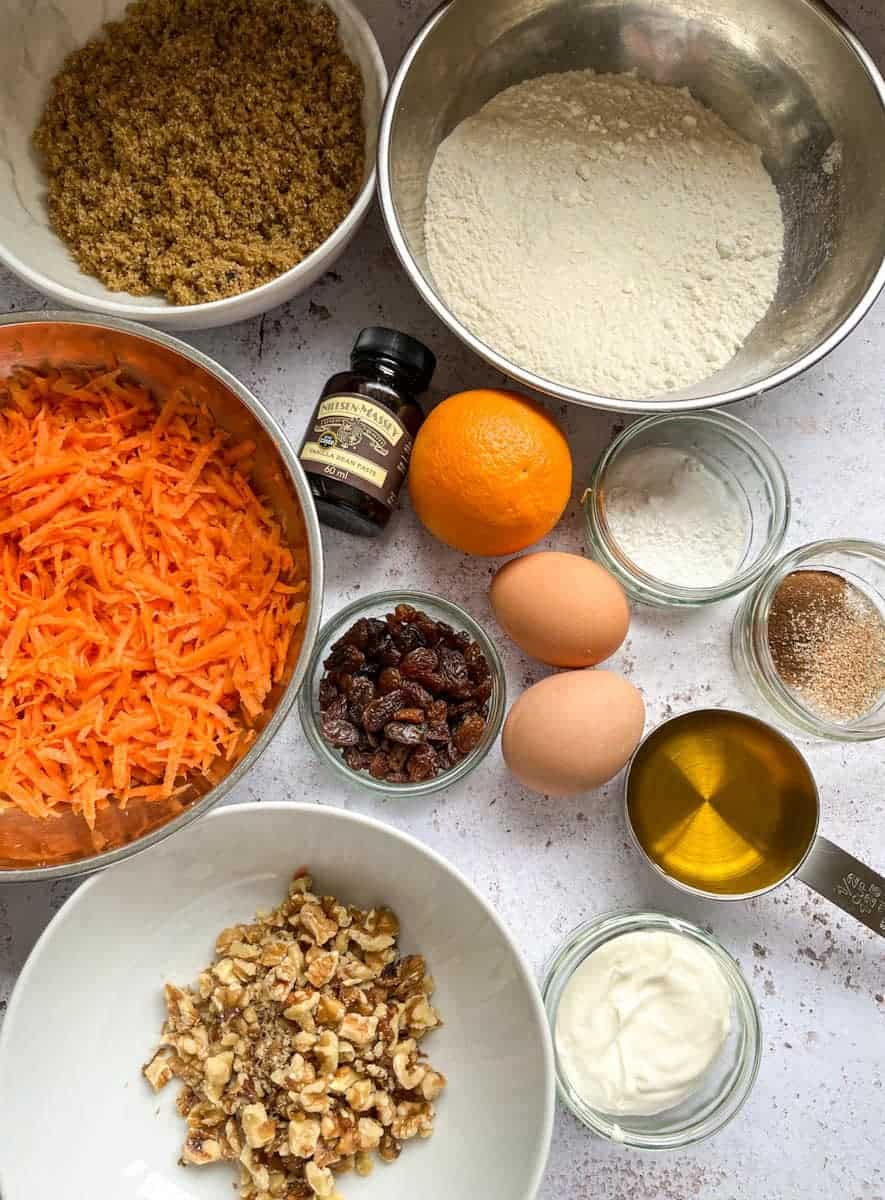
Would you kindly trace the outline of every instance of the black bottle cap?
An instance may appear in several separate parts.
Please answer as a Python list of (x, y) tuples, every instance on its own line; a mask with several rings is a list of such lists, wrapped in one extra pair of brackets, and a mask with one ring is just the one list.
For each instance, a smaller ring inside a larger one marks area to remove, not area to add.
[(436, 357), (425, 345), (416, 339), (397, 331), (381, 327), (370, 327), (362, 330), (356, 338), (351, 357), (377, 356), (390, 359), (411, 373), (416, 391), (423, 391), (428, 387), (436, 366)]

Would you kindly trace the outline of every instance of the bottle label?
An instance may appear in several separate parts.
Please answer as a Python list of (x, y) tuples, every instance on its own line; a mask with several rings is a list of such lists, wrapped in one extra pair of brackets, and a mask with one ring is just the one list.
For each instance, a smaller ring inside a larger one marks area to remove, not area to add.
[(320, 401), (311, 420), (299, 456), (305, 472), (350, 485), (392, 509), (396, 507), (401, 486), (406, 476), (412, 448), (412, 438), (405, 426), (391, 410), (357, 394), (333, 394)]

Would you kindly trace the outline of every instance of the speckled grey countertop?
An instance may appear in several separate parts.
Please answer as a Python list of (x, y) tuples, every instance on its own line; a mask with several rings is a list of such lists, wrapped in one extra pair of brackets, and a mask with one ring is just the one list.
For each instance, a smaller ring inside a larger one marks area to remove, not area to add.
[[(599, 793), (559, 802), (527, 794), (510, 778), (496, 750), (466, 783), (419, 804), (383, 803), (339, 789), (315, 762), (294, 715), (235, 800), (292, 798), (371, 812), (422, 839), (455, 862), (500, 912), (537, 968), (572, 925), (602, 909), (644, 905), (707, 923), (739, 959), (757, 995), (764, 1024), (764, 1057), (757, 1086), (741, 1116), (716, 1139), (688, 1152), (649, 1158), (596, 1141), (560, 1109), (541, 1200), (885, 1200), (885, 1153), (882, 1136), (885, 1090), (885, 969), (881, 941), (796, 882), (754, 902), (727, 906), (693, 901), (652, 877), (626, 843), (618, 780)], [(337, 268), (307, 295), (255, 321), (189, 337), (257, 392), (296, 442), (324, 379), (344, 364), (355, 330), (373, 322), (411, 331), (434, 347), (439, 357), (435, 397), (496, 379), (426, 312), (400, 269), (375, 212)], [(885, 303), (881, 301), (847, 343), (811, 372), (761, 401), (736, 408), (772, 441), (790, 476), (796, 504), (787, 546), (830, 535), (885, 538)], [(645, 692), (651, 725), (670, 713), (701, 705), (742, 705), (727, 653), (732, 604), (704, 612), (674, 615), (637, 610), (627, 642), (613, 662)], [(326, 530), (327, 615), (358, 594), (396, 584), (418, 585), (451, 596), (488, 623), (487, 587), (493, 566), (449, 552), (430, 538), (407, 509), (396, 516), (385, 540), (371, 545)], [(824, 832), (881, 870), (885, 867), (885, 799), (882, 742), (853, 747), (799, 742), (821, 783)], [(77, 885), (0, 887), (0, 1020), (18, 971), (44, 925)], [(577, 499), (596, 455), (620, 425), (610, 414), (562, 409), (576, 464), (576, 497), (548, 544), (577, 552), (583, 544)], [(436, 0), (361, 0), (392, 66)], [(876, 0), (843, 0), (838, 6), (880, 63), (885, 62), (885, 19)], [(0, 271), (0, 310), (46, 308), (42, 298)], [(502, 642), (512, 692), (540, 677), (544, 670)]]

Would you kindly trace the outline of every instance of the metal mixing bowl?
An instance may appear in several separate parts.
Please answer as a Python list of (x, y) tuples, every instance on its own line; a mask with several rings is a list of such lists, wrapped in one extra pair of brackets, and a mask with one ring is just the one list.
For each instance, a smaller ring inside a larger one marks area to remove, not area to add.
[[(472, 349), (510, 377), (565, 401), (622, 411), (680, 411), (731, 402), (776, 386), (818, 361), (855, 327), (885, 283), (885, 85), (868, 54), (834, 13), (817, 0), (482, 0), (447, 0), (428, 21), (407, 51), (388, 94), (379, 140), (379, 187), (383, 212), (394, 247), (417, 289), (436, 314)], [(454, 316), (435, 289), (425, 250), (423, 225), (427, 178), (438, 144), (465, 118), (504, 88), (540, 74), (587, 68), (612, 73), (633, 70), (658, 83), (684, 86), (746, 138), (758, 144), (781, 198), (785, 222), (785, 250), (778, 291), (768, 312), (729, 365), (694, 387), (633, 401), (581, 391), (536, 376), (482, 342)]]
[(256, 489), (266, 497), (287, 535), (307, 545), (309, 565), (309, 595), (306, 615), (290, 650), (286, 678), (271, 692), (257, 740), (232, 769), (225, 763), (209, 778), (198, 780), (187, 795), (159, 803), (130, 803), (124, 812), (112, 804), (101, 812), (93, 834), (82, 817), (70, 814), (40, 822), (12, 809), (0, 813), (0, 883), (71, 876), (105, 867), (153, 844), (186, 825), (221, 801), (252, 767), (273, 738), (292, 705), (305, 674), (320, 623), (323, 576), (320, 530), (311, 495), (298, 459), (273, 417), (241, 383), (202, 353), (166, 334), (111, 317), (51, 312), (0, 317), (0, 379), (16, 366), (104, 365), (114, 363), (151, 388), (159, 400), (176, 387), (205, 402), (223, 430), (256, 443), (254, 477)]

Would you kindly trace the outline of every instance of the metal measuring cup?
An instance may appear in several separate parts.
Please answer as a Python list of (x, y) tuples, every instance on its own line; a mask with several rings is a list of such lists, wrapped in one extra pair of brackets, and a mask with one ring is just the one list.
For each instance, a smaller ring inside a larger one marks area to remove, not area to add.
[[(804, 757), (790, 740), (766, 722), (736, 710), (710, 709), (690, 711), (665, 720), (644, 738), (632, 755), (627, 767), (624, 785), (624, 801), (625, 819), (633, 844), (653, 870), (682, 891), (711, 900), (747, 900), (771, 891), (794, 876), (881, 936), (885, 936), (885, 878), (874, 870), (818, 833), (820, 817), (820, 796), (811, 771)], [(786, 755), (792, 756), (804, 769), (809, 788), (808, 799), (814, 810), (814, 817), (806, 845), (799, 852), (795, 864), (767, 886), (748, 892), (713, 892), (687, 884), (669, 873), (652, 857), (641, 841), (634, 826), (630, 808), (631, 780), (636, 762), (647, 746), (667, 728), (690, 717), (696, 719), (706, 713), (736, 716), (753, 725)]]

